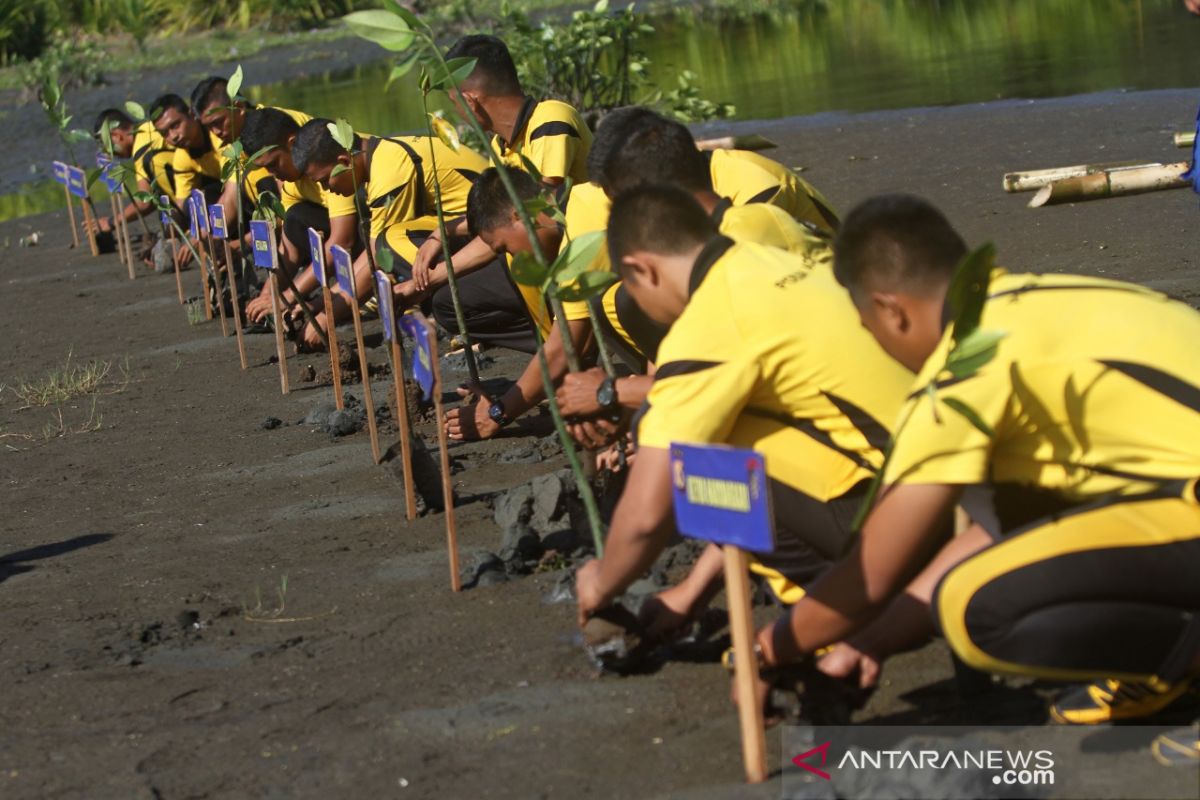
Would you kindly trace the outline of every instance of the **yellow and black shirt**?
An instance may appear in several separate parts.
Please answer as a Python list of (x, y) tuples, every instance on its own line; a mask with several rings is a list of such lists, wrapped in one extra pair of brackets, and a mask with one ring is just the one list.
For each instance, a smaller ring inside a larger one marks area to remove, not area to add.
[(175, 148), (168, 144), (150, 121), (145, 121), (136, 127), (132, 148), (132, 157), (136, 178), (150, 186), (153, 193), (175, 197), (174, 176), (174, 154)]
[(367, 163), (366, 200), (371, 216), (371, 236), (372, 240), (394, 225), (431, 230), (436, 227), (435, 176), (432, 166), (434, 159), (437, 164), (436, 180), (440, 183), (442, 211), (449, 218), (465, 214), (470, 186), (486, 167), (485, 158), (463, 146), (456, 152), (435, 137), (421, 136), (367, 137), (364, 142)]
[(175, 177), (175, 199), (180, 202), (185, 202), (192, 191), (220, 181), (223, 159), (220, 154), (221, 144), (215, 135), (204, 131), (201, 145), (195, 149), (180, 146), (174, 150), (172, 163)]
[[(1196, 357), (1196, 344), (1200, 339), (1200, 313), (1160, 293), (1128, 283), (1071, 275), (1010, 274), (995, 270), (979, 328), (1003, 333), (994, 359), (968, 377), (957, 380), (942, 370), (951, 344), (952, 323), (915, 382), (912, 395), (900, 418), (911, 415), (900, 433), (885, 479), (890, 483), (1014, 486), (1046, 492), (1070, 502), (1081, 502), (1107, 495), (1137, 495), (1170, 481), (1200, 477), (1200, 361)], [(993, 433), (987, 435), (944, 402), (950, 398), (968, 406)], [(931, 381), (936, 387), (936, 402), (923, 390)]]
[(710, 172), (715, 194), (730, 199), (736, 207), (754, 203), (767, 203), (780, 207), (798, 221), (809, 225), (819, 232), (834, 234), (838, 226), (838, 218), (832, 207), (819, 191), (789, 168), (760, 154), (748, 151), (719, 149), (705, 154), (710, 162)]
[(587, 181), (586, 159), (592, 142), (592, 134), (578, 111), (568, 104), (557, 100), (544, 100), (540, 102), (528, 96), (515, 123), (513, 141), (508, 143), (498, 135), (493, 137), (491, 146), (506, 166), (521, 170), (527, 169), (522, 156), (531, 162), (544, 179), (564, 179), (570, 177), (577, 185)]

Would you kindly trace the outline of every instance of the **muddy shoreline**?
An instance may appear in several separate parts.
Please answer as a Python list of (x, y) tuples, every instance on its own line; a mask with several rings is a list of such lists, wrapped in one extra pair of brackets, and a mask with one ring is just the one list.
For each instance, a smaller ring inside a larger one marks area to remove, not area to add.
[[(0, 223), (0, 284), (9, 303), (0, 328), (6, 347), (0, 382), (11, 386), (71, 359), (112, 361), (114, 379), (96, 396), (63, 408), (65, 434), (44, 441), (42, 431), (57, 424), (50, 409), (22, 409), (9, 390), (0, 401), (0, 668), (6, 695), (0, 707), (0, 796), (12, 798), (344, 797), (778, 797), (780, 785), (741, 787), (737, 727), (721, 667), (705, 659), (670, 661), (650, 675), (597, 677), (576, 644), (572, 606), (544, 602), (560, 576), (549, 572), (451, 595), (440, 513), (404, 523), (401, 487), (389, 469), (372, 465), (366, 432), (335, 440), (297, 422), (331, 393), (296, 380), (299, 363), (323, 366), (318, 355), (294, 363), (292, 395), (280, 397), (270, 336), (250, 338), (251, 369), (239, 370), (235, 346), (213, 322), (189, 327), (170, 278), (145, 274), (130, 283), (116, 258), (68, 249), (63, 212)], [(873, 193), (903, 189), (941, 204), (972, 245), (995, 240), (1002, 263), (1015, 270), (1074, 271), (1139, 281), (1198, 303), (1196, 196), (1184, 190), (1035, 210), (999, 189), (1002, 172), (1092, 161), (1181, 159), (1169, 133), (1190, 127), (1200, 92), (1178, 90), (817, 117), (706, 127), (705, 131), (757, 131), (781, 144), (772, 156), (797, 167), (842, 210)], [(884, 684), (855, 719), (885, 723), (1043, 722), (1048, 687), (1011, 683), (966, 702), (957, 694), (946, 650), (937, 643), (888, 663)], [(494, 442), (455, 446), (463, 566), (500, 544), (491, 506), (499, 492), (562, 468), (561, 456), (516, 464), (500, 459), (548, 434), (548, 420), (534, 417)], [(501, 353), (489, 376), (514, 376), (520, 359)], [(36, 229), (45, 235), (37, 248), (17, 248), (17, 238)], [(780, 764), (778, 733), (767, 737), (773, 769)], [(387, 362), (372, 322), (373, 363)], [(268, 416), (287, 424), (264, 430)], [(377, 403), (389, 384), (376, 382)]]

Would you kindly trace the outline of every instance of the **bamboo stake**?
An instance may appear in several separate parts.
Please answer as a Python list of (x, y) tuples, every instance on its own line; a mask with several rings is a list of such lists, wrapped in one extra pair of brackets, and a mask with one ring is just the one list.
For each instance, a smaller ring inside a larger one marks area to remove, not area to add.
[[(340, 410), (344, 408), (344, 398), (341, 374), (340, 351), (333, 316), (333, 299), (329, 284), (329, 275), (325, 259), (324, 243), (322, 234), (310, 227), (308, 231), (311, 265), (322, 291), (323, 304), (326, 311), (328, 321), (326, 334), (327, 344), (330, 356), (331, 372), (336, 408)], [(311, 324), (317, 327), (315, 317)]]
[(68, 210), (72, 233), (73, 247), (78, 249), (80, 245), (78, 234), (77, 225), (73, 205), (73, 201), (71, 193), (68, 186), (64, 183), (64, 190), (66, 197)]
[(442, 480), (444, 514), (446, 521), (448, 556), (452, 591), (461, 592), (456, 523), (447, 436), (445, 426), (445, 414), (442, 401), (442, 384), (436, 334), (433, 324), (418, 311), (413, 311), (413, 315), (417, 321), (425, 330), (431, 369), (434, 381), (432, 394), (434, 402), (436, 424), (438, 435)]
[(1187, 161), (1173, 164), (1147, 166), (1106, 170), (1095, 174), (1059, 180), (1044, 187), (1037, 192), (1028, 205), (1033, 208), (1051, 205), (1162, 190), (1188, 187), (1192, 184), (1181, 176), (1189, 168)]
[(224, 287), (220, 269), (216, 260), (213, 236), (210, 229), (209, 235), (205, 237), (207, 241), (207, 251), (212, 269), (214, 288), (219, 315), (222, 336), (228, 338), (229, 334), (224, 304)]
[[(182, 305), (186, 303), (182, 283), (181, 273), (178, 261), (178, 246), (176, 235), (175, 226), (169, 223), (165, 216), (171, 211), (160, 211), (160, 222), (164, 227), (170, 231), (170, 240), (173, 265), (179, 303)], [(159, 197), (165, 207), (170, 208), (170, 200), (165, 194)]]
[(86, 202), (81, 202), (83, 213), (83, 221), (93, 258), (99, 256), (99, 251), (97, 242), (93, 225), (93, 218), (89, 209), (89, 204)]
[(412, 472), (411, 433), (404, 382), (403, 356), (398, 327), (396, 324), (394, 296), (391, 290), (391, 284), (384, 273), (378, 270), (375, 274), (375, 286), (385, 338), (390, 344), (400, 442), (406, 504), (406, 519), (411, 522), (416, 516), (416, 497)]
[(758, 134), (744, 134), (697, 140), (696, 145), (697, 149), (704, 151), (723, 149), (731, 149), (755, 151), (776, 148), (776, 143)]
[(233, 261), (231, 248), (227, 236), (223, 240), (224, 252), (226, 260), (227, 270), (231, 283), (231, 297), (236, 335), (241, 369), (244, 370), (248, 369), (248, 361), (244, 341), (244, 334), (241, 319), (241, 312), (236, 277), (233, 277), (232, 268)]
[(124, 256), (128, 266), (129, 280), (136, 280), (136, 273), (128, 226), (124, 216), (124, 204), (123, 197), (117, 195), (115, 199), (118, 214), (113, 218), (117, 227), (113, 234), (122, 241)]
[(280, 372), (281, 394), (286, 395), (290, 393), (283, 327), (283, 323), (278, 276), (276, 270), (271, 271), (271, 288), (274, 326), (277, 351), (277, 358)]
[(746, 778), (749, 783), (765, 782), (767, 775), (765, 736), (762, 709), (758, 704), (756, 687), (759, 679), (759, 671), (754, 645), (754, 632), (751, 613), (747, 554), (739, 548), (723, 545), (725, 585), (735, 664), (735, 679), (738, 701), (738, 713)]
[(1179, 132), (1174, 134), (1173, 140), (1176, 147), (1181, 148), (1191, 148), (1195, 144), (1196, 136), (1196, 132)]
[(1160, 162), (1145, 162), (1127, 161), (1077, 165), (1038, 170), (1007, 173), (1003, 176), (1003, 190), (1010, 193), (1036, 190), (1055, 181), (1094, 174), (1105, 170), (1141, 166), (1157, 166)]
[[(114, 227), (113, 233), (119, 256), (123, 263), (125, 262), (124, 247), (123, 241), (119, 235), (118, 229)], [(114, 226), (118, 224), (118, 212), (115, 194), (110, 194), (110, 207)]]
[[(369, 368), (362, 331), (361, 315), (354, 284), (353, 270), (350, 255), (344, 248), (336, 245), (331, 248), (340, 286), (350, 305), (359, 357), (360, 371), (374, 463), (379, 464), (382, 459), (378, 436), (378, 432), (370, 380)], [(326, 316), (332, 320), (333, 310), (329, 308)]]

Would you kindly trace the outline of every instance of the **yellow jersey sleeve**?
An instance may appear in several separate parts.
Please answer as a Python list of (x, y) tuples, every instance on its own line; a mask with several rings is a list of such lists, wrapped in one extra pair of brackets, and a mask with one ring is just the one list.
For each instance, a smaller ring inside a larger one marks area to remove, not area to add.
[[(581, 152), (585, 146), (583, 136), (586, 126), (577, 111), (567, 104), (557, 101), (544, 101), (539, 103), (529, 122), (524, 153), (536, 167), (544, 179), (564, 179), (569, 176), (575, 179), (581, 177), (578, 168)], [(586, 160), (586, 150), (582, 157)]]
[[(611, 206), (611, 202), (601, 188), (595, 184), (590, 182), (573, 186), (566, 202), (563, 246), (572, 239), (582, 236), (588, 233), (606, 230)], [(564, 317), (569, 321), (589, 319), (588, 309), (586, 301), (563, 302)], [(611, 267), (606, 240), (601, 245), (587, 269), (591, 271), (609, 271)]]
[(714, 214), (720, 233), (738, 242), (750, 242), (778, 248), (800, 255), (829, 250), (829, 242), (796, 220), (780, 207), (768, 204), (756, 203), (740, 206), (734, 206), (724, 199)]
[(792, 170), (781, 164), (757, 153), (739, 150), (714, 150), (710, 157), (710, 173), (715, 193), (730, 199), (736, 207), (756, 203), (767, 203), (781, 208), (799, 222), (806, 223), (825, 233), (835, 233), (838, 223), (837, 213), (819, 191)]

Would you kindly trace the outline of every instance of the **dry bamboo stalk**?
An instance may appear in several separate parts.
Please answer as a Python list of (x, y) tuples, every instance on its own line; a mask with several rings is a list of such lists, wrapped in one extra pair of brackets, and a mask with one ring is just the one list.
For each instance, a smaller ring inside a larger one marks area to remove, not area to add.
[(435, 326), (417, 310), (412, 313), (419, 324), (424, 327), (429, 345), (430, 367), (434, 381), (432, 394), (435, 410), (435, 419), (438, 435), (440, 461), (442, 480), (443, 504), (446, 523), (448, 553), (452, 592), (461, 592), (456, 522), (454, 506), (453, 486), (445, 425), (445, 413), (442, 401), (442, 384)]
[(280, 297), (281, 292), (276, 268), (271, 270), (270, 276), (274, 326), (277, 351), (277, 357), (280, 373), (281, 393), (285, 395), (289, 394), (290, 390), (283, 327), (283, 316)]
[(207, 236), (207, 250), (211, 266), (221, 329), (223, 338), (229, 336), (227, 321), (224, 305), (224, 289), (219, 266), (216, 260), (213, 236), (210, 230)]
[(64, 192), (66, 197), (72, 234), (73, 246), (77, 250), (80, 245), (76, 220), (74, 210), (73, 199), (68, 182), (64, 181)]
[(1036, 190), (1055, 181), (1088, 175), (1107, 170), (1140, 166), (1157, 166), (1161, 162), (1145, 162), (1127, 161), (1077, 165), (1036, 170), (1007, 173), (1003, 176), (1003, 190), (1010, 193)]
[(1178, 132), (1174, 134), (1174, 143), (1177, 148), (1191, 148), (1195, 143), (1196, 136), (1195, 132)]
[(1052, 183), (1039, 190), (1028, 204), (1033, 208), (1058, 204), (1162, 190), (1187, 187), (1192, 184), (1181, 176), (1190, 167), (1186, 161), (1172, 164), (1108, 170), (1090, 175), (1069, 178)]
[(756, 700), (759, 671), (754, 647), (755, 635), (750, 604), (750, 592), (747, 553), (739, 548), (727, 545), (723, 548), (725, 585), (735, 664), (735, 681), (738, 699), (738, 712), (746, 779), (748, 783), (760, 783), (766, 780), (767, 768), (763, 714), (762, 709)]
[(244, 335), (241, 322), (241, 313), (237, 282), (232, 270), (233, 260), (232, 253), (228, 238), (224, 238), (223, 242), (226, 261), (226, 270), (231, 286), (231, 300), (241, 367), (242, 371), (248, 369), (248, 361), (244, 341)]
[(184, 295), (178, 257), (178, 247), (175, 229), (173, 225), (169, 227), (170, 234), (170, 238), (172, 258), (179, 303), (182, 305), (187, 302)]
[(703, 151), (708, 151), (720, 149), (734, 149), (755, 151), (776, 148), (778, 144), (758, 134), (745, 134), (704, 139), (695, 141), (697, 148)]
[(124, 217), (124, 200), (122, 195), (117, 194), (115, 201), (118, 214), (114, 218), (115, 227), (114, 234), (121, 241), (123, 251), (128, 267), (128, 273), (130, 281), (136, 279), (136, 271), (130, 236), (127, 222)]

